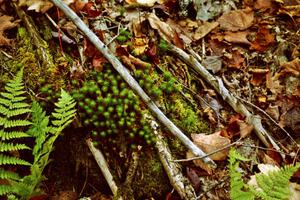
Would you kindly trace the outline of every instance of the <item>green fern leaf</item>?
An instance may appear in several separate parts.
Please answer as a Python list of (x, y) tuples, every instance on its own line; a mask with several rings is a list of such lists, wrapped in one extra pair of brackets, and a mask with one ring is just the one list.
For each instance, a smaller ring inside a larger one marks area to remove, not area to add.
[[(7, 119), (1, 120), (1, 117), (0, 120), (0, 125), (2, 125), (5, 127), (3, 128), (8, 128), (21, 127), (28, 126), (32, 124), (30, 121), (26, 120), (9, 120)], [(3, 124), (1, 124), (2, 121)]]
[(30, 137), (31, 136), (26, 133), (18, 131), (6, 132), (4, 130), (0, 130), (0, 140), (4, 141), (7, 140), (15, 139), (20, 138)]
[(19, 180), (20, 178), (18, 174), (10, 171), (6, 171), (2, 169), (0, 169), (0, 179), (8, 179), (15, 180)]
[(1, 154), (0, 155), (0, 165), (24, 165), (29, 166), (32, 165), (28, 162), (19, 158), (8, 156)]
[(30, 149), (27, 145), (23, 144), (19, 144), (7, 143), (0, 142), (0, 152), (18, 151), (19, 150)]
[(290, 177), (300, 168), (300, 163), (298, 163), (294, 166), (290, 165), (284, 167), (279, 170), (273, 170), (266, 174), (261, 173), (255, 175), (258, 187), (252, 187), (251, 190), (257, 196), (261, 198), (266, 200), (270, 199), (277, 200), (275, 199), (281, 200), (288, 199), (290, 195), (289, 182)]
[(41, 107), (37, 102), (33, 102), (32, 107), (32, 118), (33, 126), (29, 129), (27, 133), (30, 135), (34, 136), (36, 138), (35, 145), (33, 150), (33, 154), (37, 160), (38, 153), (41, 150), (44, 143), (46, 139), (47, 135), (50, 131), (50, 127), (48, 127), (49, 121), (49, 117), (47, 117), (45, 112), (43, 111)]
[(61, 130), (65, 128), (67, 125), (71, 123), (76, 113), (76, 111), (75, 107), (76, 103), (74, 99), (68, 93), (63, 90), (61, 90), (61, 97), (60, 97), (58, 102), (54, 105), (58, 108), (56, 108), (54, 113), (52, 113), (52, 116), (56, 119), (52, 121), (52, 123), (56, 128), (57, 130), (55, 131), (61, 132)]
[(11, 193), (12, 189), (13, 190), (12, 186), (8, 185), (0, 185), (0, 196), (1, 196)]

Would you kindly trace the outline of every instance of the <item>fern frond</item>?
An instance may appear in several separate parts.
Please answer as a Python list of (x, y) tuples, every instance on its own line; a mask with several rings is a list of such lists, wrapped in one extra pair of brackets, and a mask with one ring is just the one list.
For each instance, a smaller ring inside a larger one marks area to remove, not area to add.
[(8, 118), (9, 118), (20, 115), (27, 113), (29, 113), (32, 111), (28, 108), (12, 109), (5, 108), (4, 106), (0, 105), (0, 114), (1, 114), (7, 117)]
[(240, 160), (247, 161), (250, 159), (245, 158), (242, 156), (232, 148), (229, 153), (229, 165), (230, 185), (230, 196), (231, 200), (252, 200), (255, 198), (254, 197), (253, 193), (249, 192), (245, 186), (245, 185), (242, 179), (242, 175), (239, 171), (238, 173), (239, 163)]
[(290, 165), (284, 167), (279, 170), (273, 170), (266, 174), (261, 173), (255, 175), (258, 187), (254, 187), (250, 190), (256, 195), (263, 199), (272, 199), (277, 200), (275, 199), (281, 200), (288, 199), (290, 195), (289, 182), (290, 177), (300, 168), (300, 163), (298, 163), (294, 166)]
[(65, 127), (72, 122), (74, 115), (75, 117), (76, 111), (75, 107), (76, 103), (75, 100), (72, 98), (73, 97), (63, 90), (61, 90), (61, 96), (58, 101), (55, 105), (57, 107), (52, 115), (52, 116), (56, 119), (52, 121), (52, 124), (56, 127), (59, 132)]
[(12, 186), (8, 185), (0, 185), (0, 196), (1, 196), (11, 193), (12, 189), (13, 190)]
[(33, 126), (29, 129), (27, 133), (30, 135), (34, 136), (36, 138), (35, 145), (33, 150), (33, 154), (35, 157), (35, 159), (37, 159), (38, 153), (41, 150), (44, 143), (46, 139), (47, 135), (50, 131), (50, 127), (48, 127), (49, 121), (49, 117), (47, 117), (45, 112), (43, 111), (41, 107), (37, 102), (33, 102), (32, 107), (32, 118)]
[(22, 165), (29, 166), (32, 164), (28, 162), (19, 158), (8, 156), (1, 154), (0, 155), (0, 165)]
[(18, 131), (6, 132), (4, 130), (0, 130), (0, 138), (2, 141), (9, 140), (13, 139), (20, 138), (30, 137), (31, 136), (26, 133)]
[(10, 171), (6, 171), (2, 169), (0, 169), (0, 179), (8, 179), (15, 180), (19, 180), (20, 178), (18, 174)]
[(26, 120), (10, 120), (5, 118), (1, 118), (0, 116), (0, 126), (3, 126), (4, 128), (8, 128), (21, 127), (28, 126), (32, 124), (30, 121)]
[(0, 152), (18, 151), (19, 150), (30, 149), (27, 145), (23, 144), (19, 144), (7, 143), (0, 142)]

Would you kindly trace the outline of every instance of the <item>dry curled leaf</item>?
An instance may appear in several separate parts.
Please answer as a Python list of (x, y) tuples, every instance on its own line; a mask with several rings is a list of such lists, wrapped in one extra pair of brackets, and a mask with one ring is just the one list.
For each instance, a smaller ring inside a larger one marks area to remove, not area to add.
[(295, 59), (289, 62), (287, 62), (281, 65), (282, 68), (284, 68), (283, 72), (288, 72), (292, 73), (297, 76), (299, 76), (300, 74), (300, 59), (298, 58)]
[[(19, 6), (28, 6), (28, 10), (35, 10), (36, 12), (40, 12), (44, 13), (52, 7), (53, 5), (50, 1), (42, 0), (20, 0), (19, 2)], [(74, 2), (74, 0), (64, 0), (62, 1), (68, 5)]]
[(220, 24), (220, 27), (225, 30), (231, 31), (235, 31), (244, 30), (248, 28), (253, 24), (254, 16), (252, 9), (248, 8), (240, 10), (235, 10), (228, 13), (224, 14), (217, 20)]
[[(191, 136), (193, 140), (194, 143), (206, 153), (208, 154), (221, 149), (230, 144), (230, 139), (227, 138), (220, 135), (221, 132), (217, 132), (209, 135), (203, 134), (191, 134)], [(210, 158), (213, 160), (225, 160), (228, 154), (229, 149), (225, 149), (211, 155)]]
[(13, 21), (13, 17), (6, 15), (4, 15), (0, 17), (0, 46), (5, 45), (11, 45), (11, 39), (6, 38), (5, 34), (4, 36), (4, 31), (7, 30), (11, 29), (17, 26), (19, 21), (20, 20)]

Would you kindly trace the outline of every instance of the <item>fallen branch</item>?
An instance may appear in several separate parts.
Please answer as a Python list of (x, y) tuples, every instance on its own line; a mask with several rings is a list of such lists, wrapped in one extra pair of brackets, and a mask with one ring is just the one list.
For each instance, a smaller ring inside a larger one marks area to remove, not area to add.
[(159, 131), (157, 123), (153, 120), (151, 122), (151, 126), (155, 135), (157, 136), (157, 141), (155, 144), (155, 146), (159, 155), (160, 160), (167, 174), (171, 184), (173, 187), (175, 189), (182, 199), (191, 200), (189, 199), (194, 199), (196, 198), (196, 194), (193, 187), (192, 186), (187, 178), (183, 176), (184, 175), (180, 172), (182, 171), (180, 166), (178, 163), (172, 162), (173, 158), (171, 154), (170, 150), (168, 146), (164, 140), (162, 134), (159, 133)]
[(269, 134), (263, 127), (261, 121), (261, 117), (258, 115), (253, 115), (243, 104), (226, 89), (221, 79), (215, 77), (206, 70), (206, 68), (200, 64), (197, 60), (194, 55), (190, 55), (181, 49), (175, 46), (170, 44), (169, 50), (183, 61), (189, 66), (193, 68), (196, 72), (200, 74), (202, 78), (206, 80), (210, 85), (218, 94), (222, 96), (223, 100), (224, 100), (237, 112), (245, 116), (247, 123), (252, 124), (257, 135), (262, 142), (265, 146), (269, 147), (273, 146), (276, 150), (280, 151), (280, 147), (277, 144)]
[[(87, 139), (86, 142), (92, 154), (101, 170), (114, 196), (117, 196), (118, 194), (118, 188), (115, 182), (114, 182), (112, 174), (110, 173), (108, 165), (101, 151), (95, 148), (91, 140), (92, 139)], [(119, 200), (123, 199), (121, 198), (119, 198)]]
[[(60, 0), (51, 0), (55, 5), (63, 11), (65, 15), (71, 19), (76, 25), (87, 37), (104, 56), (112, 65), (115, 69), (128, 84), (131, 88), (144, 102), (152, 113), (161, 123), (167, 127), (169, 131), (181, 140), (186, 147), (192, 151), (195, 156), (206, 156), (206, 154), (189, 139), (174, 123), (167, 118), (164, 114), (151, 99), (143, 90), (134, 78), (130, 74), (128, 71), (116, 57), (116, 56), (111, 53), (107, 47), (86, 25), (69, 7)], [(214, 161), (208, 157), (206, 157), (202, 160), (206, 163), (209, 164), (213, 167), (217, 167)]]

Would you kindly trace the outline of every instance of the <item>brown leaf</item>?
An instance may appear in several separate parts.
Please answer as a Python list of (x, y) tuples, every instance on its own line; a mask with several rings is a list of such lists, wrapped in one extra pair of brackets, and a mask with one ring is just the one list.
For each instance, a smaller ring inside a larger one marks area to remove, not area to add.
[(224, 55), (225, 57), (225, 63), (226, 63), (228, 67), (232, 68), (239, 69), (242, 67), (245, 60), (244, 56), (241, 54), (239, 50), (233, 50), (232, 53), (228, 54), (230, 53)]
[(205, 36), (219, 25), (219, 23), (217, 22), (203, 22), (203, 24), (197, 28), (193, 36), (194, 39), (197, 40), (198, 40), (204, 37)]
[(300, 129), (300, 107), (294, 107), (286, 112), (285, 112), (281, 115), (279, 125), (282, 127), (288, 127), (294, 131), (292, 132), (299, 133)]
[(253, 24), (254, 16), (252, 9), (248, 8), (246, 8), (246, 9), (230, 11), (229, 13), (224, 14), (217, 20), (220, 24), (220, 27), (225, 30), (231, 31), (235, 31), (244, 30), (248, 28)]
[(256, 68), (252, 69), (249, 69), (249, 73), (253, 74), (252, 75), (252, 77), (251, 81), (252, 85), (257, 86), (261, 84), (265, 79), (266, 78), (266, 74), (269, 73), (269, 69), (263, 69)]
[[(211, 166), (205, 163), (200, 159), (196, 159), (198, 160), (193, 160), (193, 163), (198, 167), (199, 167), (204, 170), (209, 174), (211, 175), (213, 171), (214, 170), (210, 167)], [(190, 151), (188, 151), (186, 155), (187, 159), (195, 157), (195, 155)]]
[[(227, 138), (220, 135), (221, 132), (217, 132), (209, 135), (203, 134), (191, 134), (191, 136), (193, 140), (194, 143), (206, 153), (208, 154), (220, 149), (230, 144), (230, 139)], [(228, 154), (229, 150), (230, 149), (226, 149), (221, 151), (220, 151), (210, 156), (211, 159), (216, 160), (225, 160)]]
[(11, 45), (11, 39), (6, 38), (4, 34), (4, 31), (11, 29), (17, 26), (19, 21), (20, 20), (13, 21), (12, 23), (13, 17), (6, 15), (4, 15), (0, 17), (0, 46), (5, 45)]
[(168, 24), (162, 21), (153, 13), (150, 13), (147, 18), (152, 28), (157, 30), (161, 37), (167, 41), (171, 42), (177, 46), (181, 48), (182, 48), (183, 44), (184, 43), (181, 43), (177, 40), (180, 40), (178, 35), (176, 31)]
[(273, 6), (273, 1), (271, 0), (257, 0), (254, 4), (254, 8), (258, 10), (264, 10), (272, 8), (274, 5)]
[(248, 40), (247, 38), (248, 32), (249, 31), (244, 31), (234, 32), (229, 31), (225, 32), (225, 34), (224, 39), (229, 42), (234, 43), (250, 45), (251, 44)]
[(250, 47), (250, 49), (253, 49), (260, 52), (263, 52), (267, 50), (271, 44), (275, 42), (275, 36), (272, 34), (270, 32), (268, 28), (264, 26), (263, 26), (261, 27), (260, 27), (256, 35), (256, 37), (254, 41), (252, 43)]
[(284, 7), (280, 8), (279, 13), (281, 13), (289, 15), (291, 17), (300, 17), (300, 5), (294, 5), (290, 6), (282, 6)]
[(281, 65), (281, 67), (285, 68), (284, 69), (283, 72), (288, 72), (292, 73), (297, 76), (299, 76), (300, 74), (300, 59), (298, 58), (295, 59), (289, 62), (287, 62)]
[[(50, 9), (53, 5), (50, 1), (44, 0), (20, 0), (19, 2), (19, 6), (28, 6), (28, 10), (35, 10), (36, 12), (40, 12), (44, 13)], [(64, 0), (62, 1), (68, 5), (74, 2), (74, 0)]]

